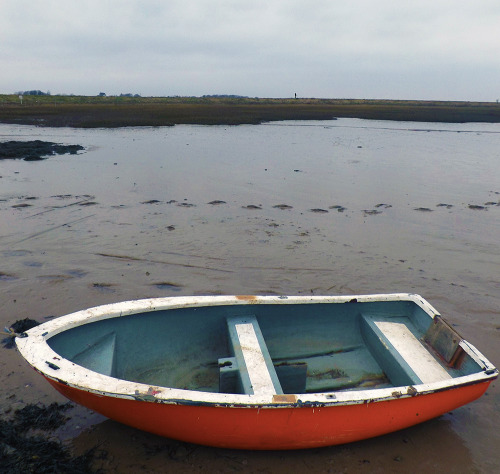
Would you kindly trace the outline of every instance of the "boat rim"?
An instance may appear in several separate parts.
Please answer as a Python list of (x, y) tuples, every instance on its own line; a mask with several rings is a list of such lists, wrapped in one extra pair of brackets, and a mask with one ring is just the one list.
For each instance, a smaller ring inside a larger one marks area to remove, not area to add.
[(260, 304), (276, 304), (355, 303), (391, 301), (412, 301), (433, 318), (440, 316), (439, 312), (420, 295), (409, 293), (330, 296), (262, 296), (258, 295), (212, 296), (181, 296), (133, 300), (97, 306), (65, 315), (39, 325), (16, 337), (16, 344), (21, 354), (34, 369), (48, 379), (72, 388), (102, 396), (169, 404), (244, 407), (249, 408), (351, 405), (410, 397), (442, 391), (493, 380), (498, 376), (498, 370), (471, 344), (463, 339), (460, 344), (481, 368), (479, 372), (447, 380), (424, 384), (363, 390), (339, 391), (278, 395), (274, 394), (254, 395), (205, 392), (152, 385), (128, 381), (104, 375), (78, 365), (60, 356), (48, 345), (47, 340), (64, 331), (86, 324), (112, 318), (147, 312), (195, 307)]

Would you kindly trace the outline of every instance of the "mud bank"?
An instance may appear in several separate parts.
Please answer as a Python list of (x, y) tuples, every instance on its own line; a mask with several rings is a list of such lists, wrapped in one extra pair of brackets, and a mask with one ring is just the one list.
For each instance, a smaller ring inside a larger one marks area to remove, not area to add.
[(500, 106), (494, 103), (419, 101), (359, 100), (325, 99), (264, 99), (254, 98), (226, 99), (186, 97), (182, 98), (157, 97), (124, 99), (113, 97), (71, 97), (45, 96), (26, 97), (23, 105), (19, 105), (17, 97), (0, 96), (0, 123), (31, 125), (49, 127), (108, 128), (139, 126), (169, 126), (181, 124), (218, 125), (260, 124), (265, 122), (291, 120), (331, 120), (337, 118), (356, 118), (378, 120), (461, 123), (472, 122), (500, 123)]

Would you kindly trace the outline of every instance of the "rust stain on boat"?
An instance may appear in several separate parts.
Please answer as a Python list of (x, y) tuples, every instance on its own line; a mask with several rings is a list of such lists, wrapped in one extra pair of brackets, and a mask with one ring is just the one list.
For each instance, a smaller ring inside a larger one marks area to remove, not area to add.
[(238, 295), (235, 297), (239, 300), (248, 301), (253, 301), (257, 300), (257, 297), (254, 295)]
[(275, 394), (274, 396), (273, 394), (273, 403), (296, 403), (297, 401), (297, 396), (295, 395), (289, 394), (279, 395)]

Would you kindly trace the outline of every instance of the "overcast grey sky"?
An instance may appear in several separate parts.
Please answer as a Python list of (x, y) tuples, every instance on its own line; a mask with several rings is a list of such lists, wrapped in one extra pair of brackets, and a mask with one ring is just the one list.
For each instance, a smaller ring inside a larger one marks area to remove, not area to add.
[(236, 94), (253, 97), (292, 97), (296, 92), (299, 97), (412, 99), (494, 101), (500, 98), (500, 0), (393, 0), (245, 0), (0, 0), (0, 93), (37, 89), (57, 93), (95, 95), (102, 91), (110, 95), (130, 92), (148, 96), (198, 96), (208, 94)]

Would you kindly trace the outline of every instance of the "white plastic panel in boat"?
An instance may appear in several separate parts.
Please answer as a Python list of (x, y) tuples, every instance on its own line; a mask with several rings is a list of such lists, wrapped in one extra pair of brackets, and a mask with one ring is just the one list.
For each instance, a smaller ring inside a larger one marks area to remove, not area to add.
[(451, 377), (443, 367), (434, 358), (412, 333), (404, 323), (387, 321), (373, 321), (378, 328), (416, 374), (423, 383), (428, 383), (449, 380)]

